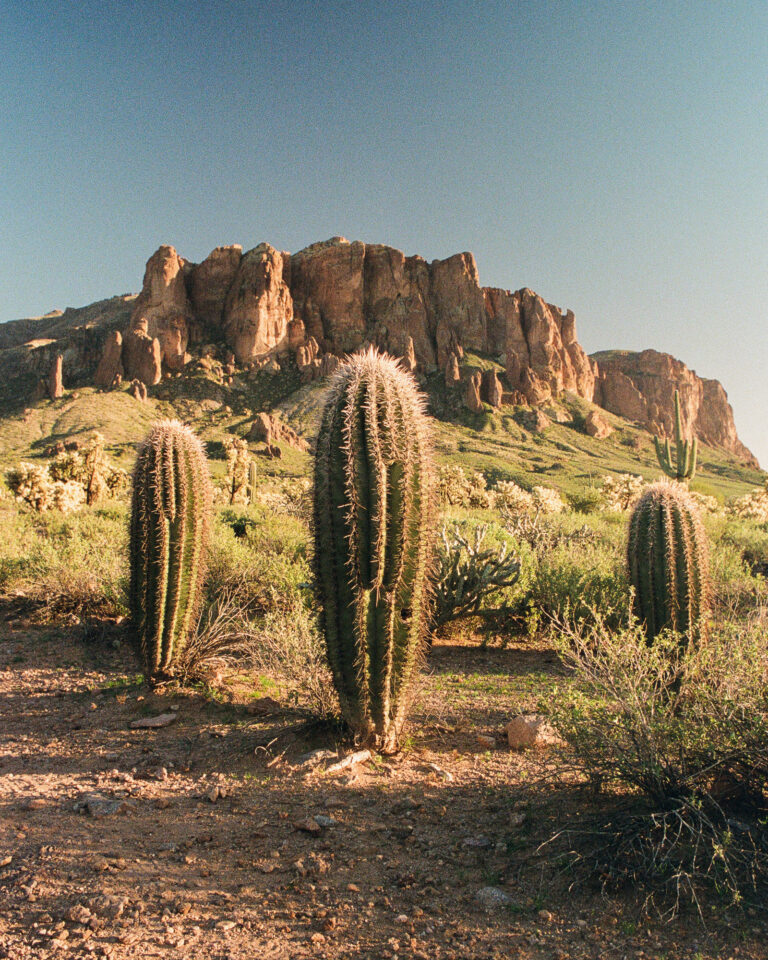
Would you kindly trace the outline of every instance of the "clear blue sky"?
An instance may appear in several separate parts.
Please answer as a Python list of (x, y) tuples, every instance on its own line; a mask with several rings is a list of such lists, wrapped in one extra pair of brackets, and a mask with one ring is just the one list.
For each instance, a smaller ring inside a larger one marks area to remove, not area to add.
[(730, 395), (741, 437), (768, 466), (768, 8), (764, 0), (561, 2), (311, 2), (156, 0), (142, 2), (10, 0), (2, 6), (0, 33), (0, 322), (139, 289), (145, 260), (160, 243), (173, 243), (185, 257), (199, 261), (215, 244), (268, 242), (289, 251), (335, 234), (393, 245), (431, 259), (469, 248), (477, 257), (482, 283), (514, 288), (526, 285), (576, 314), (580, 338), (587, 349), (656, 347), (680, 357), (701, 375), (720, 379)]

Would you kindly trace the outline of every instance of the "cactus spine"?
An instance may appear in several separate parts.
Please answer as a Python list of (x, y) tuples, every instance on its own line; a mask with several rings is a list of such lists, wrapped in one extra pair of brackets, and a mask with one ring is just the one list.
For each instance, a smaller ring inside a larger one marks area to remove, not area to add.
[(317, 443), (314, 499), (315, 567), (328, 658), (345, 720), (361, 742), (388, 753), (395, 749), (408, 705), (409, 685), (420, 655), (428, 619), (429, 589), (428, 579), (433, 547), (433, 477), (430, 422), (424, 411), (424, 401), (412, 378), (393, 359), (372, 349), (349, 358), (334, 375)]
[(639, 620), (643, 622), (650, 642), (665, 628), (670, 628), (694, 640), (701, 636), (706, 619), (709, 601), (709, 570), (707, 538), (695, 507), (684, 488), (668, 483), (659, 483), (650, 487), (637, 503), (630, 518), (627, 552), (630, 582), (634, 589), (634, 611)]
[(654, 436), (654, 441), (657, 458), (662, 469), (667, 476), (679, 482), (690, 480), (695, 475), (698, 449), (696, 437), (691, 443), (683, 438), (679, 391), (676, 390), (674, 395), (675, 415), (675, 432), (676, 462), (673, 458), (670, 441), (667, 437), (663, 446), (659, 437)]
[(193, 628), (200, 601), (205, 570), (205, 557), (212, 506), (212, 491), (207, 462), (202, 444), (189, 428), (176, 421), (166, 420), (155, 425), (140, 447), (133, 476), (132, 508), (130, 530), (130, 605), (149, 681), (156, 682), (172, 675), (175, 660)]

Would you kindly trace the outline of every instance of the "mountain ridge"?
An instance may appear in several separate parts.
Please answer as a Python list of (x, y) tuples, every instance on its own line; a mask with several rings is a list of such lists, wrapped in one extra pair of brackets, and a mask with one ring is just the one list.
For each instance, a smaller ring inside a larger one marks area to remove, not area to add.
[[(655, 351), (604, 351), (588, 356), (578, 341), (574, 313), (549, 303), (527, 287), (515, 291), (481, 286), (475, 257), (467, 251), (431, 263), (388, 246), (334, 237), (290, 254), (263, 242), (245, 253), (239, 245), (216, 247), (199, 265), (183, 259), (172, 246), (163, 245), (148, 259), (140, 294), (108, 298), (80, 308), (0, 324), (0, 399), (29, 402), (49, 391), (48, 377), (60, 354), (64, 383), (71, 387), (95, 384), (105, 390), (126, 380), (138, 380), (151, 388), (164, 378), (188, 371), (202, 352), (219, 353), (227, 368), (256, 369), (271, 363), (296, 362), (305, 383), (328, 374), (345, 354), (371, 342), (399, 357), (416, 374), (454, 371), (465, 350), (496, 358), (502, 367), (472, 402), (486, 402), (494, 406), (541, 406), (568, 392), (664, 436), (672, 433), (674, 390), (681, 391), (684, 431), (754, 467), (758, 463), (738, 437), (726, 393), (718, 381), (701, 378), (675, 357)], [(469, 397), (471, 385), (454, 381)]]

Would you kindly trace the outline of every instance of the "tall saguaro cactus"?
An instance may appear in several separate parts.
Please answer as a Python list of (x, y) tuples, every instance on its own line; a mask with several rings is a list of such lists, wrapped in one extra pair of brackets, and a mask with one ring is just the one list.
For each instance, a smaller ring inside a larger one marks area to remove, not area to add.
[(429, 589), (428, 576), (432, 557), (434, 513), (430, 422), (414, 380), (393, 359), (372, 349), (351, 357), (334, 375), (317, 443), (314, 502), (315, 566), (328, 658), (345, 719), (360, 741), (388, 753), (395, 749), (408, 705), (409, 686), (418, 660), (428, 620)]
[(657, 458), (662, 469), (667, 476), (679, 482), (690, 480), (695, 475), (697, 458), (697, 440), (694, 436), (692, 443), (683, 439), (682, 421), (681, 416), (679, 391), (676, 390), (674, 395), (675, 415), (675, 436), (676, 460), (673, 459), (670, 440), (666, 439), (663, 446), (659, 437), (654, 436), (654, 441)]
[(207, 462), (202, 444), (189, 428), (177, 421), (167, 420), (155, 425), (140, 447), (134, 472), (130, 532), (130, 558), (131, 564), (130, 603), (133, 620), (138, 633), (148, 679), (153, 682), (172, 676), (175, 661), (193, 628), (200, 601), (205, 570), (205, 558), (212, 507), (212, 491)]
[(659, 483), (650, 487), (637, 502), (630, 519), (627, 553), (630, 583), (634, 588), (634, 607), (636, 616), (644, 625), (650, 642), (665, 628), (670, 628), (695, 640), (700, 637), (708, 609), (710, 588), (707, 538), (695, 506), (684, 488), (668, 483)]

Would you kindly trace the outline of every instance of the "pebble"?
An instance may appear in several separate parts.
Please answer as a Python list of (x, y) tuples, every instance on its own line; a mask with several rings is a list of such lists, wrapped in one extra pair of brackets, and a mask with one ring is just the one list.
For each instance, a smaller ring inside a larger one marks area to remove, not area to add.
[(507, 906), (513, 903), (512, 899), (503, 891), (496, 887), (489, 886), (479, 889), (475, 895), (475, 899), (484, 907), (489, 910)]

